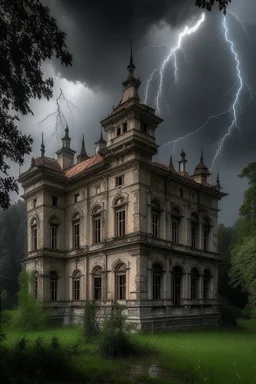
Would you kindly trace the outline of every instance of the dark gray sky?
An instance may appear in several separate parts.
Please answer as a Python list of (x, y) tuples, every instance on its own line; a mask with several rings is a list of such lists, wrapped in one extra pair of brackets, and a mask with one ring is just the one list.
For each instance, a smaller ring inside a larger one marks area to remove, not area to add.
[[(74, 67), (66, 69), (55, 62), (44, 64), (45, 75), (52, 75), (55, 81), (55, 98), (61, 86), (67, 99), (71, 100), (77, 107), (72, 107), (73, 118), (66, 104), (62, 101), (62, 108), (70, 126), (73, 148), (79, 151), (82, 133), (85, 134), (88, 153), (94, 154), (94, 142), (98, 139), (100, 131), (99, 121), (105, 117), (120, 100), (122, 89), (121, 82), (126, 78), (130, 40), (133, 40), (136, 74), (142, 81), (140, 96), (143, 101), (146, 82), (150, 74), (167, 56), (170, 49), (166, 46), (144, 49), (147, 45), (162, 45), (175, 46), (180, 33), (186, 25), (192, 26), (200, 17), (203, 11), (194, 6), (194, 0), (132, 0), (125, 2), (114, 0), (50, 0), (46, 1), (49, 5), (60, 26), (68, 34), (67, 41), (69, 50), (74, 56)], [(182, 52), (177, 53), (177, 60), (179, 68), (177, 84), (173, 84), (173, 63), (166, 66), (163, 89), (165, 101), (160, 103), (160, 114), (164, 121), (158, 128), (157, 140), (160, 145), (177, 138), (197, 129), (211, 116), (229, 109), (234, 99), (238, 85), (235, 62), (223, 34), (223, 14), (216, 10), (212, 13), (206, 12), (206, 19), (197, 32), (184, 40)], [(256, 53), (255, 49), (256, 27), (245, 23), (246, 34), (242, 26), (228, 13), (227, 22), (229, 30), (229, 38), (234, 41), (234, 49), (238, 52), (244, 84), (239, 101), (241, 108), (238, 121), (240, 129), (234, 128), (233, 133), (225, 141), (222, 152), (213, 169), (213, 182), (219, 170), (223, 190), (229, 194), (221, 204), (220, 221), (230, 226), (236, 220), (246, 186), (246, 181), (238, 178), (241, 169), (250, 161), (256, 160), (255, 146), (256, 132), (254, 128), (256, 121), (255, 104), (253, 99), (249, 105), (250, 96), (247, 85), (256, 93)], [(201, 148), (204, 150), (205, 162), (210, 166), (217, 146), (212, 146), (225, 134), (232, 118), (231, 114), (212, 121), (196, 134), (178, 143), (174, 152), (174, 159), (177, 164), (182, 147), (187, 154), (188, 168), (191, 173), (199, 160)], [(34, 118), (30, 116), (22, 119), (20, 128), (26, 132), (31, 133), (35, 140), (33, 156), (38, 156), (40, 152), (40, 135), (43, 130), (46, 140), (46, 155), (51, 156), (60, 147), (61, 129), (51, 138), (56, 119), (52, 117), (39, 125), (39, 121), (55, 110), (55, 101), (49, 101), (33, 101)], [(232, 0), (230, 10), (243, 20), (252, 23), (256, 23), (256, 0)], [(167, 163), (172, 149), (172, 144), (160, 148), (156, 160)], [(156, 76), (151, 84), (148, 102), (153, 108), (160, 77)], [(28, 158), (26, 164), (21, 170), (28, 168)], [(234, 86), (226, 96), (227, 91)]]

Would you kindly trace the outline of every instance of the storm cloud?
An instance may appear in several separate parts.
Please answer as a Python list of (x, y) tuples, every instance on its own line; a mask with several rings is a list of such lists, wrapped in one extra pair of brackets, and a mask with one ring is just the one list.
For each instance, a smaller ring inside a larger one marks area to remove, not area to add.
[[(158, 67), (168, 54), (170, 47), (176, 45), (178, 34), (186, 25), (192, 26), (204, 11), (194, 6), (195, 0), (132, 0), (128, 2), (113, 0), (106, 1), (92, 0), (44, 0), (61, 27), (67, 34), (67, 45), (74, 58), (72, 69), (63, 67), (52, 61), (45, 71), (54, 77), (56, 98), (60, 87), (64, 88), (65, 95), (79, 107), (73, 110), (74, 120), (70, 117), (69, 112), (64, 103), (63, 108), (69, 122), (73, 148), (79, 152), (82, 133), (85, 134), (87, 150), (90, 155), (94, 153), (94, 142), (99, 138), (100, 126), (99, 121), (105, 117), (120, 100), (122, 89), (121, 83), (127, 76), (127, 68), (130, 52), (130, 41), (133, 40), (133, 49), (136, 68), (135, 75), (141, 77), (140, 97), (143, 102), (146, 82), (151, 72)], [(216, 9), (212, 13), (206, 12), (206, 20), (197, 32), (184, 40), (183, 50), (177, 54), (178, 67), (178, 81), (174, 85), (173, 62), (166, 66), (160, 114), (164, 121), (159, 127), (156, 134), (158, 144), (162, 144), (193, 131), (202, 125), (208, 118), (230, 108), (238, 88), (236, 67), (233, 56), (223, 34), (223, 14)], [(255, 44), (256, 38), (256, 28), (245, 23), (247, 34), (231, 14), (227, 14), (229, 36), (234, 42), (234, 48), (238, 52), (244, 85), (240, 100), (241, 110), (238, 109), (238, 125), (225, 142), (220, 157), (214, 167), (211, 181), (215, 182), (216, 172), (219, 171), (223, 190), (230, 195), (223, 200), (221, 217), (221, 221), (227, 224), (232, 224), (237, 217), (246, 183), (237, 176), (248, 162), (256, 160), (255, 146), (256, 138), (256, 119), (254, 94), (256, 90), (256, 76), (255, 72), (256, 58)], [(192, 173), (203, 148), (205, 161), (210, 167), (219, 140), (225, 133), (233, 118), (229, 113), (217, 119), (213, 119), (198, 133), (178, 142), (173, 155), (176, 166), (182, 147), (187, 154), (188, 171)], [(60, 145), (61, 130), (49, 141), (54, 129), (55, 120), (49, 119), (43, 124), (37, 123), (55, 109), (54, 100), (49, 102), (37, 101), (33, 103), (34, 117), (26, 117), (21, 123), (20, 128), (34, 137), (35, 141), (33, 155), (39, 155), (41, 130), (46, 134), (46, 155), (51, 157)], [(233, 0), (229, 9), (243, 19), (256, 24), (256, 0)], [(149, 90), (148, 104), (155, 108), (155, 98), (159, 83), (159, 76), (155, 75)], [(173, 148), (171, 144), (160, 148), (155, 160), (167, 163)], [(161, 45), (157, 47), (144, 47)]]

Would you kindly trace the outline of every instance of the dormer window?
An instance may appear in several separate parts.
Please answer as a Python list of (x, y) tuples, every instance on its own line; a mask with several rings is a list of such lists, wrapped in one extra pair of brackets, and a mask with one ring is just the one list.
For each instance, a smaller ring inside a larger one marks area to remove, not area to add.
[(123, 126), (123, 133), (126, 133), (127, 131), (127, 123), (124, 123)]
[(56, 196), (52, 196), (52, 206), (58, 207), (57, 206), (58, 198)]
[(79, 199), (79, 193), (78, 193), (74, 195), (74, 199), (75, 203), (77, 203)]
[(146, 123), (141, 122), (141, 132), (147, 134), (148, 132), (148, 127)]
[(121, 128), (119, 125), (116, 129), (116, 136), (120, 136), (121, 134)]

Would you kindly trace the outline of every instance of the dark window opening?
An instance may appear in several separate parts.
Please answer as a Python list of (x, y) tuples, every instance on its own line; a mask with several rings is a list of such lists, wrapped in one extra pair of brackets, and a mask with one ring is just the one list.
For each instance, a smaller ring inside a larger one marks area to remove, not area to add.
[(51, 249), (53, 250), (57, 249), (57, 232), (58, 228), (57, 226), (53, 226), (52, 224), (51, 229)]
[(116, 128), (116, 135), (119, 136), (121, 135), (121, 127), (120, 126)]
[(74, 199), (75, 203), (78, 202), (79, 198), (79, 193), (78, 193), (74, 195)]
[(101, 293), (102, 281), (101, 277), (94, 277), (94, 300), (101, 300)]
[(127, 123), (124, 123), (123, 126), (123, 133), (126, 133), (127, 131)]
[(52, 196), (52, 206), (57, 206), (58, 198), (56, 196)]
[(148, 127), (146, 123), (141, 122), (141, 132), (145, 133), (146, 135), (148, 132)]
[(123, 176), (124, 175), (116, 177), (116, 187), (119, 186), (123, 185), (123, 178), (124, 180)]

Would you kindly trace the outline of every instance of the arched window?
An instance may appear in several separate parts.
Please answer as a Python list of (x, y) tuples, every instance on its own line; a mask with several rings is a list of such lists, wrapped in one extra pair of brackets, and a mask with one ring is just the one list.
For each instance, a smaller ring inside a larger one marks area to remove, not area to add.
[(51, 218), (50, 221), (50, 233), (51, 245), (51, 249), (54, 250), (58, 248), (58, 242), (57, 244), (58, 238), (58, 230), (59, 222), (57, 218)]
[(102, 268), (100, 267), (96, 267), (93, 272), (93, 299), (96, 300), (101, 300), (102, 298)]
[(38, 233), (37, 224), (37, 220), (35, 217), (31, 222), (31, 247), (32, 251), (33, 251), (37, 250), (38, 246)]
[(100, 243), (101, 241), (102, 222), (101, 215), (101, 207), (98, 206), (94, 208), (92, 214), (92, 220), (93, 238), (93, 243)]
[(207, 270), (204, 271), (203, 280), (203, 298), (206, 299), (204, 300), (209, 299), (210, 295), (210, 284), (211, 276), (209, 271)]
[(126, 214), (125, 199), (121, 197), (115, 201), (114, 209), (115, 213), (115, 236), (117, 237), (121, 237), (125, 235), (126, 231)]
[(159, 237), (160, 235), (160, 212), (161, 212), (159, 204), (155, 201), (154, 200), (151, 204), (152, 210), (152, 233), (153, 237)]
[(199, 221), (199, 217), (197, 213), (192, 213), (191, 216), (191, 247), (194, 248), (198, 248), (198, 231)]
[(80, 246), (80, 217), (78, 213), (73, 216), (72, 225), (73, 248), (79, 248)]
[(153, 300), (157, 300), (161, 299), (162, 293), (162, 279), (163, 273), (162, 266), (158, 263), (154, 263), (152, 268), (153, 276)]
[(116, 300), (126, 300), (126, 268), (124, 264), (122, 263), (123, 264), (118, 264), (115, 270), (115, 284)]
[(72, 290), (73, 300), (75, 301), (79, 301), (80, 299), (80, 283), (81, 275), (80, 271), (76, 271), (73, 273), (72, 280)]
[(180, 216), (180, 212), (178, 208), (173, 208), (171, 212), (171, 240), (174, 244), (178, 244), (179, 242), (179, 234)]
[(173, 304), (174, 306), (178, 306), (181, 305), (181, 301), (182, 285), (182, 270), (179, 266), (175, 266), (173, 269), (173, 281), (172, 288)]
[(56, 272), (55, 271), (51, 271), (50, 274), (50, 299), (52, 302), (56, 302), (57, 301), (58, 283), (58, 276)]
[(199, 295), (199, 273), (197, 269), (198, 268), (192, 268), (191, 273), (191, 300), (198, 299)]
[(34, 290), (34, 296), (37, 301), (38, 297), (38, 272), (36, 271), (35, 270), (34, 274), (33, 278), (34, 277), (33, 281), (34, 279), (34, 288), (33, 286)]
[(205, 251), (209, 251), (209, 240), (211, 227), (209, 218), (208, 217), (204, 217), (203, 220), (203, 250)]

